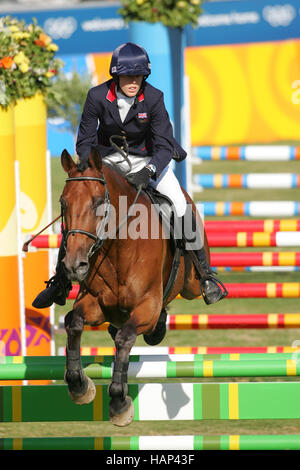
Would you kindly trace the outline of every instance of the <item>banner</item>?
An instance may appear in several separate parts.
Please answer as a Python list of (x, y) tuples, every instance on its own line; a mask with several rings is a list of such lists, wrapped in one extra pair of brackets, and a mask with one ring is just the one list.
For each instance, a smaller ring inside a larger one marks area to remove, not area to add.
[(19, 19), (23, 19), (27, 22), (32, 22), (32, 18), (36, 18), (38, 23), (44, 30), (55, 42), (59, 47), (60, 54), (70, 54), (75, 55), (83, 53), (104, 52), (109, 52), (115, 49), (119, 45), (128, 41), (128, 28), (118, 13), (120, 5), (116, 2), (114, 5), (86, 6), (82, 5), (71, 8), (63, 8), (59, 7), (33, 10), (19, 10), (3, 12), (3, 15), (10, 15)]
[(300, 99), (298, 99), (297, 79), (300, 79), (300, 40), (292, 40), (276, 42), (256, 43), (231, 46), (224, 45), (193, 48), (186, 48), (186, 73), (190, 78), (191, 141), (193, 146), (210, 145), (224, 145), (248, 143), (258, 143), (299, 140), (300, 132)]
[(257, 0), (245, 1), (241, 0), (239, 1), (229, 1), (204, 3), (202, 6), (203, 12), (198, 20), (198, 26), (195, 30), (191, 27), (187, 27), (188, 37), (188, 45), (203, 46), (207, 45), (228, 44), (237, 44), (255, 42), (265, 42), (282, 40), (300, 37), (300, 0)]

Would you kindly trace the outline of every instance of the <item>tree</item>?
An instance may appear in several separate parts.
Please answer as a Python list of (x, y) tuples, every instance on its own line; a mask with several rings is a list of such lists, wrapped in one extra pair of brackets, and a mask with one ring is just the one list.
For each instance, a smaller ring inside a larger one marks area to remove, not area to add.
[(59, 128), (62, 131), (67, 131), (72, 133), (75, 145), (77, 130), (88, 91), (93, 85), (91, 75), (87, 73), (81, 76), (76, 70), (70, 74), (59, 73), (48, 92), (46, 96), (48, 118), (62, 118), (65, 124)]

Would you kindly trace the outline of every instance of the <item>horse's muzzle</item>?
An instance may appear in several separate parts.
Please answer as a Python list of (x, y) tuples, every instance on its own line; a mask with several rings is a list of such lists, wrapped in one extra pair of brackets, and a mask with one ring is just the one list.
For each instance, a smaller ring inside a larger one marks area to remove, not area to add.
[(69, 257), (65, 256), (65, 257), (62, 261), (64, 265), (65, 271), (67, 278), (71, 281), (75, 281), (82, 282), (85, 278), (87, 275), (89, 269), (89, 265), (88, 258), (86, 257), (78, 257), (72, 261)]

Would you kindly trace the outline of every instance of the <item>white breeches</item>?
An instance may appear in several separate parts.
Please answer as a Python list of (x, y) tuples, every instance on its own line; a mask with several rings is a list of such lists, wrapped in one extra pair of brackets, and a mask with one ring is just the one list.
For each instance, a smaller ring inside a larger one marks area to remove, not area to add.
[[(151, 179), (150, 186), (154, 187), (160, 193), (168, 197), (173, 203), (178, 217), (182, 217), (185, 213), (187, 204), (186, 200), (179, 183), (173, 171), (169, 165), (162, 172), (160, 176), (156, 181)], [(151, 159), (151, 157), (141, 157), (130, 155), (128, 157), (132, 166), (131, 171), (128, 164), (120, 154), (117, 153), (104, 157), (103, 160), (106, 164), (110, 165), (117, 171), (124, 176), (130, 173), (135, 173), (141, 170)]]

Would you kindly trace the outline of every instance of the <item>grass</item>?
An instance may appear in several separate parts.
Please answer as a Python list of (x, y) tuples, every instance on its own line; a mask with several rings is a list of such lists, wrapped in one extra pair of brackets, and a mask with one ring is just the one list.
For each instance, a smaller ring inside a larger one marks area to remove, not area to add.
[[(208, 420), (210, 421), (136, 422), (125, 428), (116, 428), (109, 423), (96, 422), (64, 423), (0, 423), (0, 437), (88, 436), (168, 435), (205, 434), (211, 435), (224, 434), (296, 434), (300, 432), (300, 420), (260, 420), (222, 421)], [(290, 345), (296, 340), (300, 340), (300, 329), (272, 329), (260, 330), (251, 329), (247, 330), (226, 330), (168, 331), (161, 345), (172, 346), (245, 346)], [(207, 306), (200, 300), (191, 301), (175, 300), (169, 307), (169, 313), (187, 313), (191, 314), (202, 313), (236, 314), (247, 313), (287, 313), (299, 311), (299, 299), (226, 299), (215, 305)], [(215, 162), (204, 162), (195, 168), (195, 172), (212, 173), (291, 172), (299, 173), (299, 162), (276, 162), (271, 170), (269, 162)], [(212, 189), (196, 194), (195, 199), (202, 200), (300, 200), (300, 189), (263, 191), (245, 190), (216, 190)], [(222, 282), (299, 282), (299, 273), (230, 273), (221, 274)], [(52, 190), (53, 218), (60, 214), (60, 209), (58, 201), (63, 188), (66, 175), (60, 167), (60, 160), (52, 157)], [(82, 336), (82, 346), (112, 346), (113, 344), (107, 332), (84, 332)], [(55, 307), (56, 324), (60, 316), (66, 314), (72, 307), (72, 302), (68, 301), (65, 307)], [(65, 346), (66, 334), (57, 334), (55, 338), (56, 352), (60, 346)], [(250, 380), (298, 380), (298, 378), (263, 378), (257, 377)], [(198, 379), (198, 381), (234, 381), (235, 377), (226, 379)], [(144, 346), (143, 337), (138, 337), (136, 345)]]

